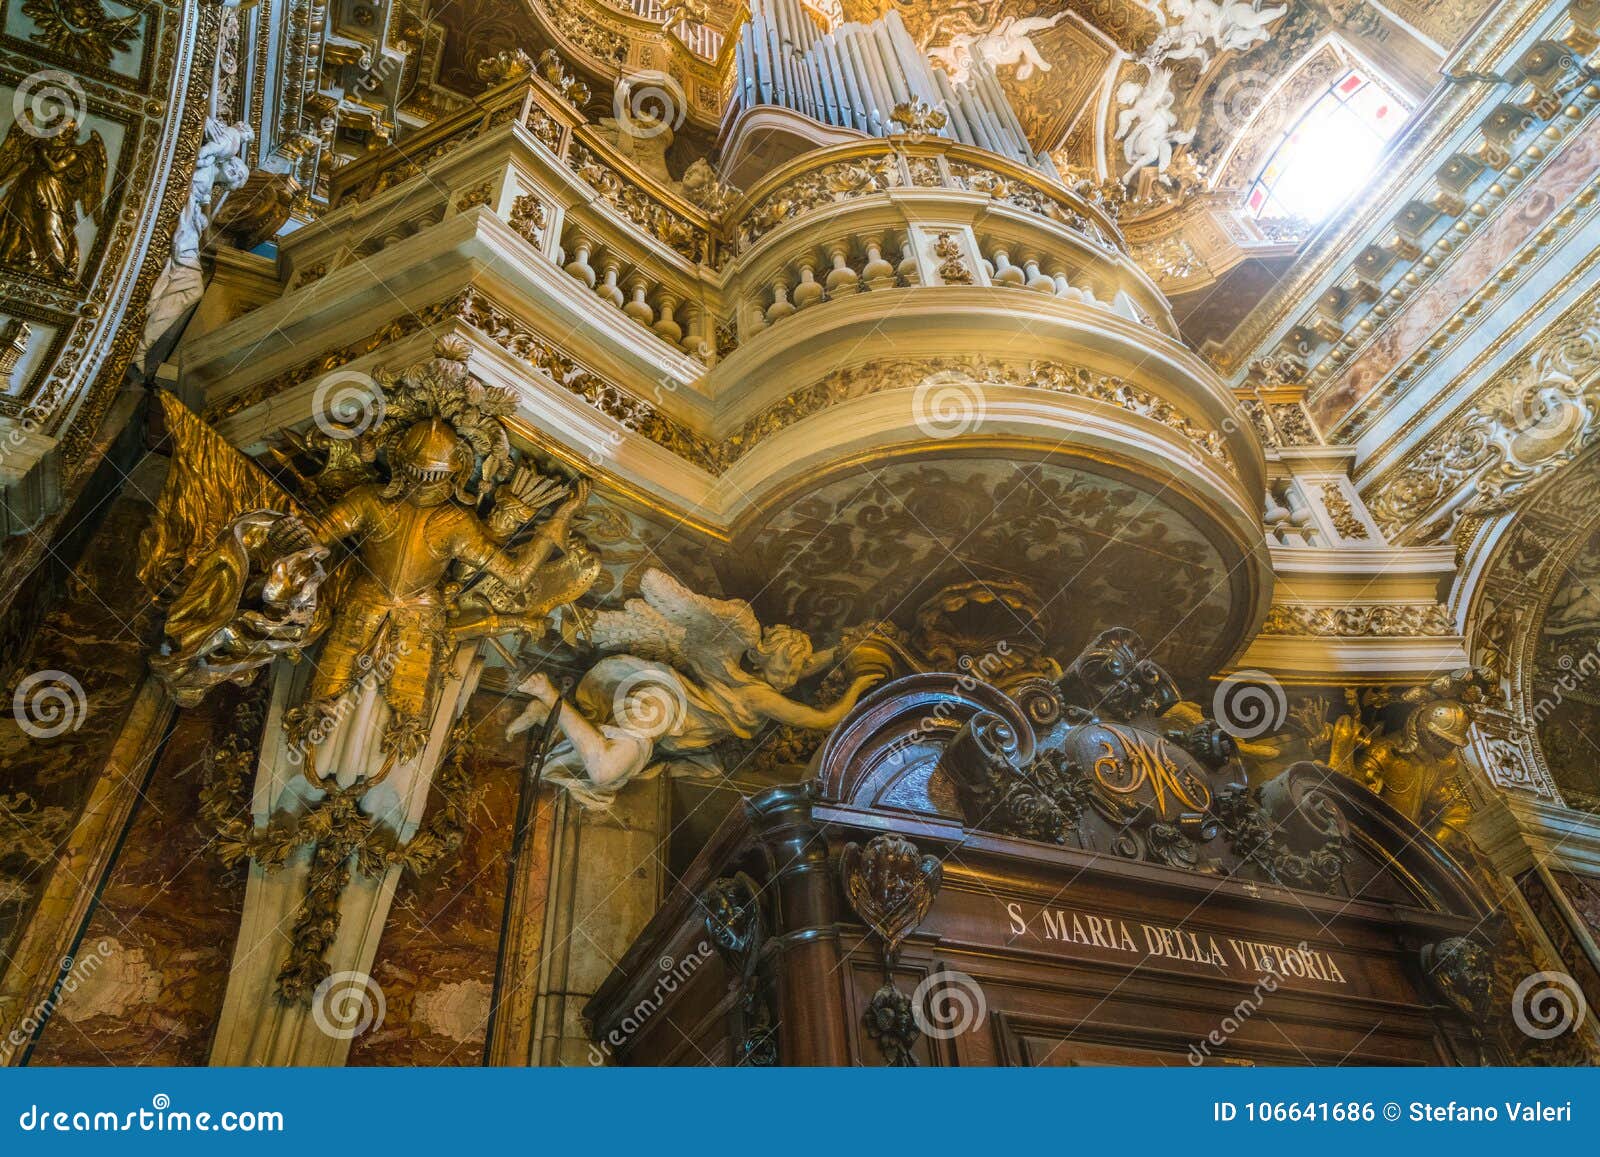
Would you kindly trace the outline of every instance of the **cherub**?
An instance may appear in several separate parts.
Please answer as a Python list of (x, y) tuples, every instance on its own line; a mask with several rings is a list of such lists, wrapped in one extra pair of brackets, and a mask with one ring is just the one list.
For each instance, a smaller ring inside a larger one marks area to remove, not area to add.
[(1194, 130), (1176, 131), (1178, 118), (1171, 108), (1175, 101), (1171, 74), (1164, 68), (1150, 68), (1150, 75), (1144, 83), (1126, 81), (1118, 89), (1118, 103), (1123, 106), (1118, 116), (1114, 138), (1123, 142), (1125, 159), (1129, 162), (1122, 180), (1128, 181), (1140, 170), (1152, 164), (1156, 165), (1158, 173), (1165, 173), (1171, 162), (1175, 146), (1188, 144), (1194, 138)]
[(1287, 12), (1287, 7), (1261, 9), (1247, 0), (1166, 0), (1166, 6), (1176, 24), (1168, 26), (1168, 35), (1177, 45), (1166, 54), (1169, 60), (1196, 59), (1203, 69), (1211, 59), (1205, 45), (1210, 44), (1219, 52), (1245, 49), (1271, 38), (1266, 26)]
[[(837, 725), (881, 674), (859, 674), (835, 703), (818, 709), (787, 697), (783, 692), (830, 666), (837, 650), (815, 651), (806, 634), (785, 624), (762, 628), (747, 601), (715, 599), (695, 593), (664, 572), (651, 567), (641, 578), (642, 597), (629, 600), (622, 611), (602, 610), (595, 613), (586, 633), (598, 650), (609, 652), (582, 677), (570, 703), (564, 704), (556, 724), (563, 737), (545, 764), (545, 779), (564, 785), (585, 807), (605, 808), (627, 782), (656, 774), (665, 766), (674, 774), (715, 774), (710, 748), (727, 737), (750, 738), (768, 722), (822, 731)], [(520, 685), (534, 701), (508, 728), (508, 738), (543, 722), (561, 697), (546, 674), (534, 673)]]
[(1052, 27), (1065, 17), (1065, 11), (1050, 17), (1005, 17), (990, 31), (965, 33), (954, 36), (948, 45), (928, 51), (928, 56), (943, 65), (952, 82), (961, 83), (967, 80), (975, 63), (985, 61), (996, 67), (1015, 66), (1015, 80), (1026, 81), (1037, 72), (1049, 72), (1052, 67), (1033, 42), (1032, 37)]

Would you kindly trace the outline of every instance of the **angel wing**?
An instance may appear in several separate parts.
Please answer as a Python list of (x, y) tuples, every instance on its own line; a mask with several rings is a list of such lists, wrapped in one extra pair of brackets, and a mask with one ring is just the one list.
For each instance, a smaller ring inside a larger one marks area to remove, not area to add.
[(97, 131), (91, 130), (89, 140), (77, 146), (75, 160), (68, 173), (71, 197), (80, 204), (84, 212), (97, 224), (103, 224), (103, 213), (105, 202), (105, 180), (108, 163), (104, 141)]
[(139, 577), (153, 594), (160, 596), (186, 571), (221, 544), (234, 521), (246, 512), (267, 510), (303, 515), (292, 497), (173, 395), (162, 390), (157, 394), (172, 441), (171, 463), (151, 521), (140, 539)]
[(0, 187), (4, 187), (27, 167), (30, 152), (28, 145), (32, 138), (20, 119), (13, 122), (0, 145)]
[(603, 609), (593, 612), (583, 632), (591, 644), (601, 651), (615, 654), (626, 653), (678, 667), (685, 661), (684, 643), (685, 632), (671, 622), (644, 599), (634, 598), (627, 601), (621, 610)]
[(587, 633), (598, 648), (614, 652), (624, 651), (718, 680), (726, 680), (728, 669), (737, 665), (746, 651), (759, 645), (762, 635), (761, 626), (747, 601), (710, 598), (692, 591), (663, 570), (649, 567), (640, 579), (643, 597), (629, 600), (622, 611), (598, 611)]

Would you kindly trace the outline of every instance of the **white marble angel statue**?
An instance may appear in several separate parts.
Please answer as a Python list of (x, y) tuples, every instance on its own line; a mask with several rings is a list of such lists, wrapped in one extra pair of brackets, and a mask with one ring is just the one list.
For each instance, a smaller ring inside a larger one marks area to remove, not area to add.
[[(641, 578), (642, 598), (630, 599), (621, 611), (596, 611), (587, 634), (598, 650), (610, 652), (585, 674), (556, 721), (561, 738), (545, 763), (544, 779), (564, 786), (586, 808), (608, 808), (624, 785), (666, 770), (673, 775), (713, 775), (719, 773), (711, 748), (726, 737), (750, 738), (768, 722), (822, 731), (837, 725), (881, 674), (860, 674), (829, 707), (810, 707), (783, 694), (798, 682), (826, 669), (835, 659), (834, 649), (815, 651), (806, 634), (785, 624), (762, 628), (747, 601), (715, 599), (695, 593), (664, 572), (651, 567)], [(533, 702), (507, 729), (511, 737), (545, 721), (560, 695), (548, 676), (536, 672), (520, 685)]]
[(1167, 60), (1197, 59), (1203, 68), (1209, 61), (1208, 44), (1218, 52), (1245, 49), (1271, 38), (1266, 26), (1287, 12), (1287, 7), (1261, 9), (1258, 0), (1176, 0), (1166, 0), (1166, 7), (1174, 23), (1169, 25), (1164, 34), (1176, 45), (1165, 54)]
[(1188, 144), (1194, 138), (1194, 130), (1176, 131), (1177, 115), (1171, 110), (1175, 100), (1171, 73), (1163, 67), (1151, 67), (1146, 82), (1127, 81), (1120, 86), (1117, 93), (1119, 104), (1124, 106), (1119, 113), (1114, 138), (1122, 142), (1128, 167), (1123, 176), (1124, 182), (1130, 179), (1140, 170), (1153, 164), (1164, 174), (1171, 162), (1175, 146)]
[(942, 65), (953, 83), (962, 83), (969, 79), (974, 62), (984, 61), (997, 68), (1015, 66), (1015, 79), (1026, 82), (1036, 71), (1048, 72), (1052, 66), (1032, 41), (1033, 36), (1055, 25), (1067, 14), (1063, 11), (1051, 17), (1005, 17), (988, 33), (964, 33), (954, 36), (948, 45), (927, 50), (930, 59)]

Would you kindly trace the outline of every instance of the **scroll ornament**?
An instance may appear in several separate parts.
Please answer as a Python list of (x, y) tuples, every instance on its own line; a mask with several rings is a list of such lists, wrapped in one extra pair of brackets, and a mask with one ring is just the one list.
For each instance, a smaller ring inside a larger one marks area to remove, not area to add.
[(1090, 642), (1054, 685), (1037, 678), (1011, 692), (1014, 697), (1027, 693), (1026, 717), (1035, 724), (1034, 758), (1024, 768), (1019, 761), (1023, 746), (1002, 718), (982, 711), (964, 723), (940, 756), (939, 772), (952, 783), (967, 826), (1050, 843), (1103, 847), (1130, 859), (1229, 874), (1328, 892), (1344, 888), (1343, 871), (1350, 856), (1347, 825), (1335, 802), (1317, 787), (1321, 775), (1301, 775), (1293, 768), (1261, 788), (1249, 785), (1236, 737), (1181, 699), (1173, 678), (1151, 658), (1138, 634), (1125, 628), (1112, 628)]

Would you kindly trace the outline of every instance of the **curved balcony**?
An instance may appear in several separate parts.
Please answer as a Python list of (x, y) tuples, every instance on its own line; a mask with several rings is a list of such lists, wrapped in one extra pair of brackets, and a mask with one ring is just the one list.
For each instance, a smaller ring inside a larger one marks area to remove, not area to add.
[[(879, 597), (903, 601), (911, 569), (949, 581), (994, 568), (1087, 610), (1064, 626), (1056, 649), (1071, 654), (1083, 631), (1117, 621), (1141, 628), (1179, 670), (1206, 671), (1225, 661), (1264, 613), (1270, 581), (1260, 522), (1265, 462), (1253, 428), (1222, 383), (1178, 340), (1165, 299), (1129, 257), (1113, 221), (1056, 183), (994, 155), (936, 138), (857, 141), (810, 153), (708, 211), (640, 170), (537, 79), (494, 92), (469, 116), (338, 173), (333, 212), (283, 242), (280, 297), (190, 349), (191, 378), (235, 439), (248, 444), (308, 404), (319, 376), (339, 366), (398, 363), (411, 336), (455, 326), (480, 349), (475, 372), (522, 395), (527, 437), (647, 507), (680, 516), (731, 547), (731, 563), (773, 568), (804, 557), (810, 518), (846, 539), (895, 521), (895, 506), (945, 491), (955, 511), (928, 515), (941, 531), (927, 540), (902, 520), (893, 545), (858, 536), (850, 550), (860, 590), (833, 592), (854, 618), (890, 612)], [(1010, 512), (1007, 522), (1037, 526), (1039, 542), (996, 541), (984, 528), (1020, 487), (1053, 495), (1041, 510)], [(823, 575), (772, 588), (773, 615), (807, 621)], [(960, 558), (932, 557), (944, 539), (972, 544)]]

